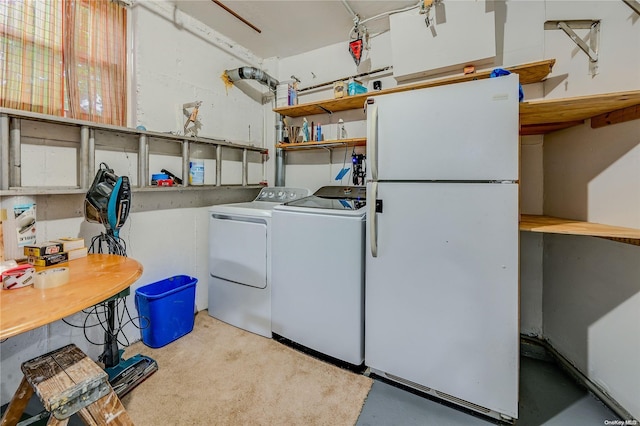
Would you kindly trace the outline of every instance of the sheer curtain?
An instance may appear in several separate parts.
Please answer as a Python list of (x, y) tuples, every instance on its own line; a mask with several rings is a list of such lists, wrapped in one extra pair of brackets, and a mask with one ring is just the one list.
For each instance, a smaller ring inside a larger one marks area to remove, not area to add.
[(0, 106), (86, 120), (107, 124), (126, 125), (126, 9), (108, 0), (1, 0), (0, 5)]

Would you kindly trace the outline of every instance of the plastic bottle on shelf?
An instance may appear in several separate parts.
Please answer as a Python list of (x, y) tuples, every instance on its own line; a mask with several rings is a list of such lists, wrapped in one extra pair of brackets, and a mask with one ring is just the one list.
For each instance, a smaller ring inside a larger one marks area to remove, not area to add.
[(343, 119), (339, 119), (338, 124), (338, 135), (337, 139), (346, 139), (348, 138)]
[(190, 146), (189, 178), (189, 185), (204, 185), (204, 177), (205, 169), (203, 155), (203, 151), (201, 146), (197, 144)]
[(302, 130), (303, 138), (303, 142), (308, 142), (310, 141), (310, 137), (309, 124), (306, 118), (307, 117), (303, 118)]

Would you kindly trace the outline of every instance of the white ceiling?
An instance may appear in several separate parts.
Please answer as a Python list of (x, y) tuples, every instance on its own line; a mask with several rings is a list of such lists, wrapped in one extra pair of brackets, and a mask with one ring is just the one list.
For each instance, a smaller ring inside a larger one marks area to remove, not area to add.
[[(173, 0), (179, 9), (248, 49), (261, 58), (278, 57), (285, 57), (308, 51), (339, 42), (348, 42), (354, 19), (342, 0), (301, 0), (297, 1), (265, 0), (220, 0), (224, 5), (261, 30), (260, 34), (211, 0)], [(417, 4), (417, 0), (348, 0), (347, 3), (362, 20), (390, 11), (400, 9)], [(388, 30), (390, 21), (387, 16), (365, 23), (370, 34)]]

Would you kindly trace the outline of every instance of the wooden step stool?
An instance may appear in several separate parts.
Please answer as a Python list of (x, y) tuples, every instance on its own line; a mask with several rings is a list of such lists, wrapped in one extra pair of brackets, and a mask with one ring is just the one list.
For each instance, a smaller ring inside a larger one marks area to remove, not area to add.
[(87, 425), (134, 425), (121, 402), (110, 385), (107, 373), (75, 346), (71, 344), (23, 363), (21, 367), (24, 375), (20, 385), (13, 397), (1, 421), (1, 426), (16, 425), (20, 419), (34, 391), (40, 399), (46, 410), (51, 414), (47, 425), (66, 425), (70, 416), (77, 413)]

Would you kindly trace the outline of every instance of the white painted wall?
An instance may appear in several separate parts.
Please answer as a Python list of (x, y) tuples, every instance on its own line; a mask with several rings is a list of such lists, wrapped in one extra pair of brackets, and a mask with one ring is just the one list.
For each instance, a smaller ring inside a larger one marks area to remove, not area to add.
[[(247, 83), (244, 92), (235, 87), (226, 90), (220, 77), (224, 70), (246, 65), (261, 66), (259, 58), (191, 18), (173, 9), (169, 2), (136, 2), (129, 15), (133, 36), (130, 47), (133, 66), (130, 126), (144, 125), (148, 130), (167, 132), (178, 130), (183, 122), (180, 116), (182, 103), (202, 100), (199, 117), (204, 125), (199, 135), (263, 146), (265, 140), (273, 147), (273, 136), (265, 139), (266, 128), (273, 129), (271, 107), (262, 104), (261, 97), (266, 88), (257, 84)], [(132, 212), (121, 231), (129, 256), (141, 262), (144, 267), (144, 275), (131, 287), (133, 295), (136, 288), (174, 275), (185, 274), (198, 278), (196, 300), (197, 310), (207, 309), (207, 238), (208, 232), (207, 205), (251, 200), (257, 193), (256, 189), (221, 189), (164, 195), (134, 192)], [(77, 142), (80, 133), (73, 128), (62, 130), (41, 124), (36, 126), (24, 125), (23, 136), (30, 142), (23, 145), (23, 186), (76, 185), (75, 144), (54, 148), (48, 140)], [(90, 345), (81, 331), (60, 321), (9, 339), (0, 344), (0, 405), (9, 402), (21, 379), (20, 363), (73, 341), (94, 360), (102, 351), (102, 347)], [(84, 194), (26, 197), (0, 197), (1, 208), (11, 208), (14, 204), (25, 201), (36, 202), (38, 215), (37, 240), (42, 241), (67, 235), (84, 237), (88, 241), (103, 230), (101, 225), (87, 223), (83, 217)], [(127, 175), (137, 185), (137, 154), (128, 137), (96, 132), (96, 162), (105, 161), (120, 175)], [(157, 143), (151, 140), (150, 172), (159, 172), (161, 168), (167, 168), (177, 174), (181, 172), (180, 148), (156, 150)], [(242, 183), (240, 157), (224, 150), (222, 184), (238, 184)], [(249, 184), (257, 184), (265, 178), (261, 159), (250, 155)], [(215, 176), (215, 160), (207, 159), (204, 183), (212, 183)], [(139, 331), (130, 326), (124, 330), (130, 341), (140, 340)], [(91, 341), (102, 342), (102, 334), (97, 327), (88, 331)], [(69, 319), (72, 323), (82, 324), (85, 314), (77, 314)], [(127, 300), (130, 313), (136, 314), (132, 295)]]
[[(555, 348), (604, 389), (636, 418), (640, 418), (640, 366), (637, 355), (640, 351), (640, 247), (595, 238), (546, 235), (544, 245), (543, 334)], [(544, 144), (544, 214), (640, 229), (640, 121), (636, 120), (599, 129), (591, 129), (588, 124), (547, 135)], [(552, 78), (545, 83), (546, 98), (581, 96), (595, 93), (640, 90), (640, 17), (622, 2), (581, 2), (578, 10), (574, 2), (546, 2), (546, 20), (595, 18), (601, 20), (598, 75), (590, 76), (586, 55), (561, 31), (545, 31), (545, 56), (558, 59)], [(586, 30), (577, 30), (578, 35), (586, 38)]]

